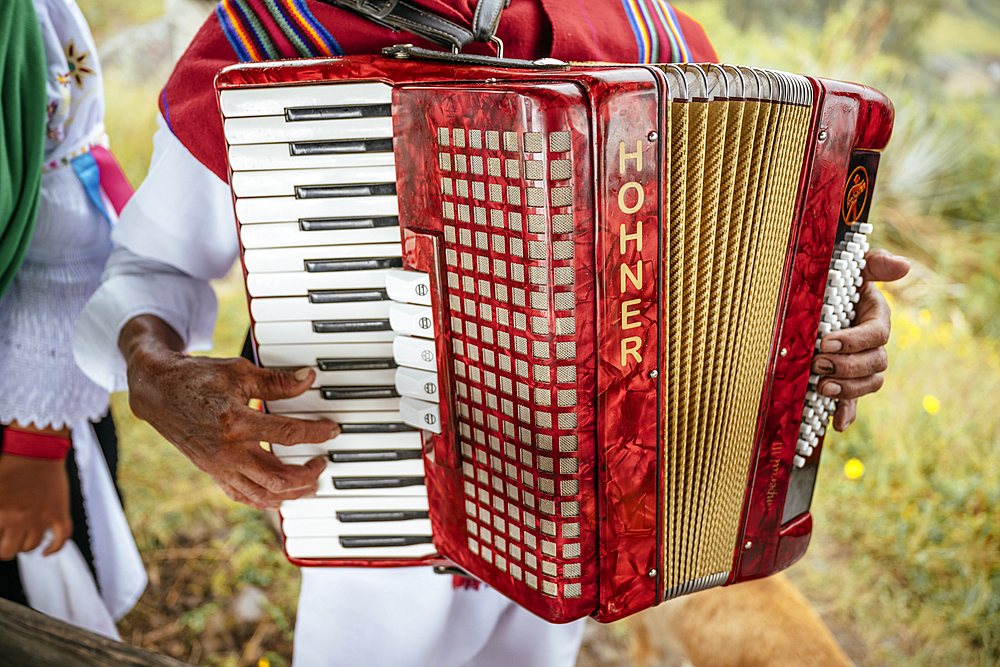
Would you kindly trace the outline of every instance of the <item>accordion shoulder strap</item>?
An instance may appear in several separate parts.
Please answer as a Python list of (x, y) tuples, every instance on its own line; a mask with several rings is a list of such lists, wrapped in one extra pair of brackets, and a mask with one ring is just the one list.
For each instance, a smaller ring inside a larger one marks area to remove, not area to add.
[(397, 30), (410, 32), (456, 53), (469, 44), (476, 41), (489, 42), (493, 40), (503, 9), (510, 0), (479, 0), (474, 13), (472, 30), (436, 15), (408, 0), (320, 0), (327, 4), (359, 14), (378, 24)]

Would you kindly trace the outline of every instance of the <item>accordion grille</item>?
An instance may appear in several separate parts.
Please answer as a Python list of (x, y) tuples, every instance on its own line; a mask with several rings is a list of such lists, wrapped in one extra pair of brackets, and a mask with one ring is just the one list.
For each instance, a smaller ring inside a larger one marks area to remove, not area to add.
[(693, 96), (668, 103), (669, 146), (665, 146), (670, 223), (663, 226), (665, 347), (663, 493), (663, 587), (665, 599), (699, 587), (723, 583), (731, 567), (751, 459), (779, 295), (812, 109), (782, 100), (703, 99)]
[[(588, 266), (587, 245), (577, 247), (577, 237), (590, 231), (591, 222), (574, 219), (572, 191), (577, 186), (571, 166), (576, 151), (569, 126), (534, 123), (541, 131), (528, 131), (522, 119), (508, 119), (507, 130), (482, 128), (487, 144), (479, 149), (467, 148), (453, 139), (461, 133), (480, 132), (476, 118), (458, 117), (438, 129), (437, 162), (441, 170), (447, 294), (458, 429), (462, 460), (467, 550), (497, 577), (508, 578), (546, 597), (561, 599), (582, 597), (583, 562), (595, 551), (581, 486), (580, 436), (593, 430), (593, 416), (579, 407), (591, 401), (592, 372), (580, 378), (578, 370), (588, 368), (587, 355), (577, 344), (579, 330), (592, 319), (593, 303), (577, 298), (578, 282), (577, 266)], [(486, 160), (487, 174), (466, 173), (454, 168), (467, 156)], [(463, 207), (472, 207), (472, 217), (459, 214)]]

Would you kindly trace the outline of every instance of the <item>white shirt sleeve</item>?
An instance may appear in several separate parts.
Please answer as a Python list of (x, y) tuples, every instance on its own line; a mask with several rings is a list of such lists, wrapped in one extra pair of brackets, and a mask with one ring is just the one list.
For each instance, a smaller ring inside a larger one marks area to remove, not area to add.
[(125, 363), (117, 345), (121, 329), (132, 318), (145, 313), (159, 316), (178, 332), (189, 351), (210, 349), (218, 305), (209, 281), (225, 276), (239, 254), (239, 250), (230, 186), (193, 157), (168, 128), (160, 115), (149, 173), (123, 211), (111, 238), (116, 246), (106, 266), (101, 286), (86, 305), (77, 323), (73, 348), (78, 366), (96, 383), (112, 392), (127, 390)]

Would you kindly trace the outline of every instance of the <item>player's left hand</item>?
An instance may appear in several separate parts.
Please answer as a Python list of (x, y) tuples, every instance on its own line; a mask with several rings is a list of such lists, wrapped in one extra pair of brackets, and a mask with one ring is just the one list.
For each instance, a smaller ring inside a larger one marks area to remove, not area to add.
[(888, 362), (885, 348), (890, 332), (890, 308), (875, 282), (889, 282), (901, 279), (909, 272), (910, 264), (906, 258), (894, 255), (883, 249), (873, 249), (866, 254), (866, 266), (861, 273), (863, 279), (854, 326), (830, 334), (823, 338), (820, 353), (813, 359), (812, 372), (822, 376), (817, 388), (822, 395), (839, 399), (839, 404), (833, 419), (833, 427), (842, 432), (855, 420), (857, 412), (857, 398), (880, 389), (883, 383), (882, 373), (888, 368)]

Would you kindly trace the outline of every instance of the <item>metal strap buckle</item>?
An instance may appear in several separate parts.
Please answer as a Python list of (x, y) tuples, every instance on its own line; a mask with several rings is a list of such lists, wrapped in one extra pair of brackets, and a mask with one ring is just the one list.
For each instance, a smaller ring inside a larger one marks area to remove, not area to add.
[(353, 3), (357, 11), (372, 17), (382, 19), (389, 15), (396, 7), (399, 0), (354, 0)]

